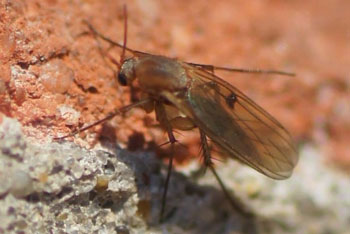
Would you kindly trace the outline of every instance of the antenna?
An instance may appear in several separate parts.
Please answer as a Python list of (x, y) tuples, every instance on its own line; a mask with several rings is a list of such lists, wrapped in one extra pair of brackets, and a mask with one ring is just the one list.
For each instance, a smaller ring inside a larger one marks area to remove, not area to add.
[(127, 9), (126, 5), (123, 6), (124, 20), (124, 37), (122, 49), (122, 53), (120, 57), (120, 65), (119, 69), (121, 68), (121, 64), (123, 64), (125, 56), (127, 40)]
[(135, 51), (131, 49), (130, 49), (126, 46), (127, 42), (127, 19), (128, 21), (127, 14), (127, 9), (126, 5), (123, 6), (124, 22), (124, 34), (123, 45), (110, 39), (99, 32), (91, 25), (88, 21), (84, 20), (84, 24), (85, 22), (89, 28), (93, 33), (96, 36), (109, 43), (113, 46), (116, 46), (122, 48), (122, 53), (120, 57), (120, 61), (119, 62), (107, 54), (105, 54), (111, 61), (113, 63), (117, 65), (119, 69), (120, 70), (125, 58), (125, 54), (127, 50), (128, 51), (132, 53), (135, 53)]

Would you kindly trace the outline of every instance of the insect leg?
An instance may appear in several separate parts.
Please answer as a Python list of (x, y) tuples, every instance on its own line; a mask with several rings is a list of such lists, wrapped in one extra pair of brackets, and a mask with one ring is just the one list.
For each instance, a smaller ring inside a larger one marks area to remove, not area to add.
[(141, 106), (150, 102), (152, 101), (149, 99), (145, 99), (138, 102), (122, 107), (107, 115), (106, 117), (95, 122), (79, 129), (67, 135), (60, 137), (55, 137), (54, 140), (62, 140), (68, 137), (74, 136), (75, 135), (86, 130), (103, 123), (113, 118), (117, 115), (128, 112), (130, 110), (135, 107)]
[(208, 143), (206, 135), (201, 129), (199, 129), (202, 148), (204, 160), (204, 165), (212, 172), (219, 183), (220, 186), (222, 190), (234, 209), (236, 209), (238, 212), (247, 217), (254, 217), (255, 215), (249, 210), (248, 209), (233, 192), (230, 193), (227, 189), (223, 182), (220, 178), (215, 169), (212, 160)]
[(216, 66), (204, 64), (188, 63), (189, 64), (196, 67), (199, 67), (212, 73), (214, 73), (215, 67)]
[(160, 215), (160, 222), (162, 222), (165, 209), (167, 192), (170, 179), (173, 165), (174, 151), (174, 145), (177, 141), (173, 133), (173, 130), (169, 120), (168, 120), (164, 106), (161, 102), (156, 102), (155, 108), (157, 119), (163, 128), (167, 131), (169, 142), (171, 145), (172, 149), (172, 153), (169, 159), (168, 170), (166, 179), (164, 184), (164, 188), (162, 198), (161, 210)]
[(170, 179), (173, 165), (174, 151), (174, 144), (176, 141), (172, 131), (167, 131), (168, 135), (169, 141), (171, 145), (172, 149), (172, 153), (169, 159), (169, 161), (167, 175), (164, 185), (164, 189), (162, 197), (161, 211), (160, 216), (160, 222), (162, 222), (165, 209), (167, 192)]
[(214, 74), (214, 70), (219, 70), (231, 72), (246, 73), (265, 74), (277, 75), (288, 76), (295, 76), (295, 73), (288, 72), (276, 70), (272, 70), (254, 69), (236, 68), (221, 67), (217, 66), (209, 65), (205, 64), (187, 63), (190, 65), (202, 68), (202, 69), (210, 71)]

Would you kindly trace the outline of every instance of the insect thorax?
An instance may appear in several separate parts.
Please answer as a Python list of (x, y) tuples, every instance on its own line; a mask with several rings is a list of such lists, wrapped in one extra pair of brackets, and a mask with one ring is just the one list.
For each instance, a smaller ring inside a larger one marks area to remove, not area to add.
[(134, 64), (134, 73), (139, 82), (141, 88), (148, 91), (147, 92), (156, 94), (166, 90), (173, 92), (178, 90), (182, 90), (186, 88), (187, 78), (184, 70), (180, 63), (177, 60), (159, 56), (150, 55), (139, 58)]

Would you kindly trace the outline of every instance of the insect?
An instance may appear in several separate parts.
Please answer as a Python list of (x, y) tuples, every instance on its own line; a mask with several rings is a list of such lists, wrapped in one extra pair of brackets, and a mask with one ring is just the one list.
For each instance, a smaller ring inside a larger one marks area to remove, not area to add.
[[(298, 161), (298, 154), (293, 144), (291, 137), (285, 128), (273, 117), (236, 88), (215, 75), (213, 71), (218, 69), (239, 72), (262, 73), (286, 75), (294, 74), (271, 70), (254, 70), (234, 69), (189, 63), (159, 55), (154, 55), (134, 50), (126, 47), (127, 39), (127, 18), (126, 7), (124, 7), (124, 44), (120, 44), (106, 37), (100, 33), (91, 25), (87, 23), (94, 35), (114, 46), (122, 48), (122, 53), (119, 62), (110, 58), (118, 67), (117, 77), (121, 86), (130, 86), (137, 79), (139, 86), (144, 98), (134, 103), (124, 107), (102, 119), (61, 138), (65, 138), (97, 125), (131, 109), (137, 107), (144, 108), (149, 112), (154, 110), (158, 121), (167, 133), (171, 145), (177, 142), (173, 133), (174, 129), (187, 131), (195, 128), (199, 129), (204, 164), (214, 174), (225, 194), (229, 199), (232, 205), (243, 213), (247, 213), (228, 191), (219, 177), (214, 167), (208, 142), (208, 137), (222, 151), (231, 158), (236, 159), (263, 174), (274, 179), (285, 179), (289, 177)], [(163, 216), (168, 185), (172, 169), (174, 154), (169, 161), (162, 200), (161, 217)], [(131, 57), (125, 58), (126, 52), (132, 53)]]

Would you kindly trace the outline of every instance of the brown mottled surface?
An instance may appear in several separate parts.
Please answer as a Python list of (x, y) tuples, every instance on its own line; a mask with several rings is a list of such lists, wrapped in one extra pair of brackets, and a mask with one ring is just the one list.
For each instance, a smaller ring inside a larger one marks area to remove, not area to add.
[[(271, 113), (287, 127), (298, 142), (311, 141), (320, 147), (327, 157), (345, 165), (350, 165), (350, 134), (350, 85), (349, 81), (350, 41), (350, 1), (344, 0), (276, 1), (272, 0), (250, 1), (170, 1), (136, 0), (127, 2), (129, 21), (128, 46), (133, 49), (180, 58), (186, 61), (210, 64), (251, 68), (269, 68), (297, 72), (296, 78), (257, 75), (218, 73), (240, 89)], [(0, 10), (0, 75), (0, 111), (19, 120), (25, 127), (26, 134), (40, 139), (65, 134), (85, 123), (90, 123), (103, 117), (115, 108), (128, 103), (130, 99), (128, 89), (119, 87), (113, 76), (112, 64), (104, 61), (97, 48), (96, 40), (86, 33), (88, 28), (82, 23), (85, 18), (101, 32), (117, 41), (122, 41), (123, 29), (122, 1), (58, 1), (3, 1)], [(134, 109), (124, 117), (117, 117), (105, 128), (104, 135), (111, 137), (115, 133), (118, 141), (126, 143), (135, 132), (144, 134), (145, 142), (155, 141), (159, 144), (166, 141), (165, 134), (153, 127), (152, 115), (147, 117), (143, 111)], [(196, 154), (197, 148), (193, 143), (197, 142), (196, 133), (189, 133), (190, 137), (181, 141), (189, 145), (191, 154)], [(111, 53), (117, 60), (120, 51), (114, 49)], [(100, 132), (101, 127), (97, 127), (91, 132)], [(90, 143), (97, 141), (92, 137)]]

